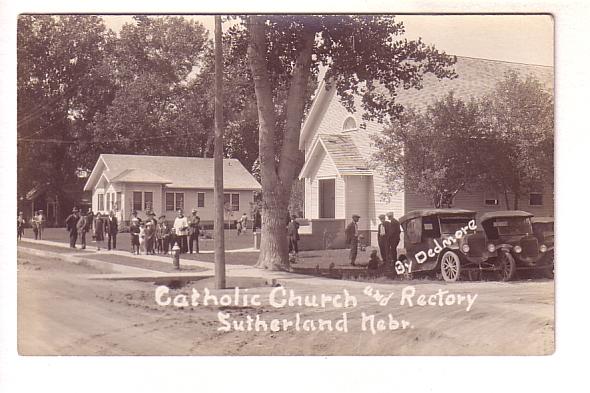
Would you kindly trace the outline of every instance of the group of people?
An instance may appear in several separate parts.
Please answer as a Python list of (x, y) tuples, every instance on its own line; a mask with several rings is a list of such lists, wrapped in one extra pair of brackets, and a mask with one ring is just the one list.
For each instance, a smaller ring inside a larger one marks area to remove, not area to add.
[[(34, 212), (30, 222), (34, 235), (35, 240), (41, 240), (43, 235), (47, 220), (43, 210), (39, 210)], [(24, 230), (26, 225), (23, 212), (19, 212), (17, 218), (17, 240), (20, 240), (24, 234)]]
[(99, 213), (94, 214), (90, 208), (87, 212), (81, 211), (74, 207), (71, 214), (65, 219), (66, 229), (69, 233), (69, 242), (71, 248), (76, 248), (76, 244), (79, 240), (82, 249), (86, 249), (86, 233), (91, 232), (93, 238), (96, 243), (97, 251), (104, 247), (105, 235), (107, 239), (107, 250), (116, 249), (118, 229), (118, 220), (113, 210), (108, 215)]
[[(386, 263), (394, 263), (397, 259), (397, 247), (400, 240), (401, 228), (399, 222), (395, 218), (393, 212), (388, 212), (387, 215), (382, 214), (378, 216), (380, 221), (378, 228), (377, 238), (382, 261)], [(346, 243), (350, 248), (349, 260), (352, 266), (356, 266), (356, 260), (358, 252), (360, 234), (358, 228), (359, 215), (354, 214), (351, 221), (345, 229), (345, 235)], [(374, 265), (376, 253), (371, 255), (371, 259)]]
[(164, 214), (157, 219), (155, 218), (156, 214), (150, 211), (145, 222), (138, 217), (136, 211), (132, 211), (132, 216), (130, 222), (130, 231), (131, 237), (132, 253), (139, 255), (140, 253), (151, 254), (167, 254), (172, 251), (173, 247), (177, 244), (180, 249), (180, 253), (199, 253), (199, 236), (201, 231), (200, 218), (197, 214), (197, 210), (194, 208), (190, 217), (185, 216), (182, 209), (178, 209), (176, 217), (172, 226), (169, 225)]

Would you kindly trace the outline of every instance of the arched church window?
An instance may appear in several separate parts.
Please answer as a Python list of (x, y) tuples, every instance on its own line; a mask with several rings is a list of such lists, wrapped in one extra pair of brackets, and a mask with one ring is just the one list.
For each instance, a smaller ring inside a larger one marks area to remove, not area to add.
[(347, 131), (356, 130), (357, 128), (357, 124), (355, 119), (351, 116), (350, 116), (344, 121), (343, 126), (343, 131)]

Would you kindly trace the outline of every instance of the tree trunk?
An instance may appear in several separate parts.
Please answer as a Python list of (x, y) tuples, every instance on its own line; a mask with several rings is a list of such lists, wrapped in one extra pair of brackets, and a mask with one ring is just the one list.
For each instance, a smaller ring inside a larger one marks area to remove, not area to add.
[(260, 170), (262, 189), (262, 228), (260, 253), (257, 267), (274, 270), (289, 267), (285, 220), (292, 182), (295, 176), (300, 129), (303, 116), (305, 88), (310, 74), (311, 58), (315, 35), (314, 30), (305, 30), (300, 34), (299, 49), (292, 76), (288, 94), (286, 124), (280, 157), (277, 157), (277, 150), (275, 145), (276, 123), (276, 115), (267, 61), (267, 53), (264, 16), (249, 16), (248, 27), (250, 38), (248, 49), (248, 58), (254, 82), (259, 122), (259, 140)]
[(277, 190), (273, 190), (270, 192), (263, 192), (261, 241), (259, 258), (256, 267), (272, 270), (278, 270), (289, 267), (286, 222), (285, 218), (287, 213), (288, 197), (286, 199), (284, 192)]

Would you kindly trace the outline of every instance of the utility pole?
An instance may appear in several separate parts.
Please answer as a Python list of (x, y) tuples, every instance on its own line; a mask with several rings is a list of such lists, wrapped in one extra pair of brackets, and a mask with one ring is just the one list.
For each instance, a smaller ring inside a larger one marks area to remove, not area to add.
[(217, 289), (223, 289), (226, 287), (225, 266), (224, 223), (224, 201), (223, 178), (223, 147), (224, 143), (223, 138), (224, 131), (223, 118), (223, 93), (222, 88), (223, 74), (222, 33), (221, 15), (214, 16), (215, 22), (215, 129), (214, 152), (214, 205), (215, 209), (214, 232), (215, 256), (215, 280)]

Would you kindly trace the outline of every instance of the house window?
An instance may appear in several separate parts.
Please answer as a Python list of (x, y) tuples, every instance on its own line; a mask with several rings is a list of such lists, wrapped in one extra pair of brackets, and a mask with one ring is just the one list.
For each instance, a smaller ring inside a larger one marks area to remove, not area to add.
[(142, 209), (142, 192), (133, 192), (133, 210), (136, 211), (141, 211)]
[(174, 211), (179, 209), (183, 209), (184, 211), (184, 193), (175, 193), (171, 192), (165, 194), (165, 199), (166, 211)]
[(151, 192), (144, 192), (144, 206), (145, 210), (152, 210), (153, 208), (153, 193)]
[(175, 204), (176, 210), (180, 209), (184, 210), (184, 193), (175, 193)]
[(114, 210), (118, 210), (117, 211), (120, 209), (122, 198), (122, 193), (120, 192), (116, 192), (116, 201), (115, 203)]
[(499, 199), (497, 193), (491, 192), (486, 192), (484, 195), (484, 205), (489, 206), (498, 206), (499, 204)]
[(166, 193), (165, 196), (165, 207), (166, 211), (174, 211), (175, 204), (174, 203), (174, 193)]
[(200, 208), (204, 207), (205, 205), (205, 193), (200, 192), (198, 193), (197, 194), (197, 207)]
[(532, 206), (542, 206), (543, 204), (543, 193), (533, 192), (529, 194), (529, 205)]
[(231, 195), (232, 202), (232, 211), (239, 211), (240, 209), (239, 194), (237, 193)]
[(224, 206), (231, 208), (231, 211), (239, 211), (240, 207), (239, 198), (239, 194), (237, 193), (234, 193), (230, 194), (224, 194)]
[(97, 195), (98, 199), (98, 211), (103, 211), (104, 209), (104, 194), (99, 194)]
[(343, 126), (343, 131), (350, 131), (358, 129), (356, 121), (353, 116), (350, 116), (344, 121)]

